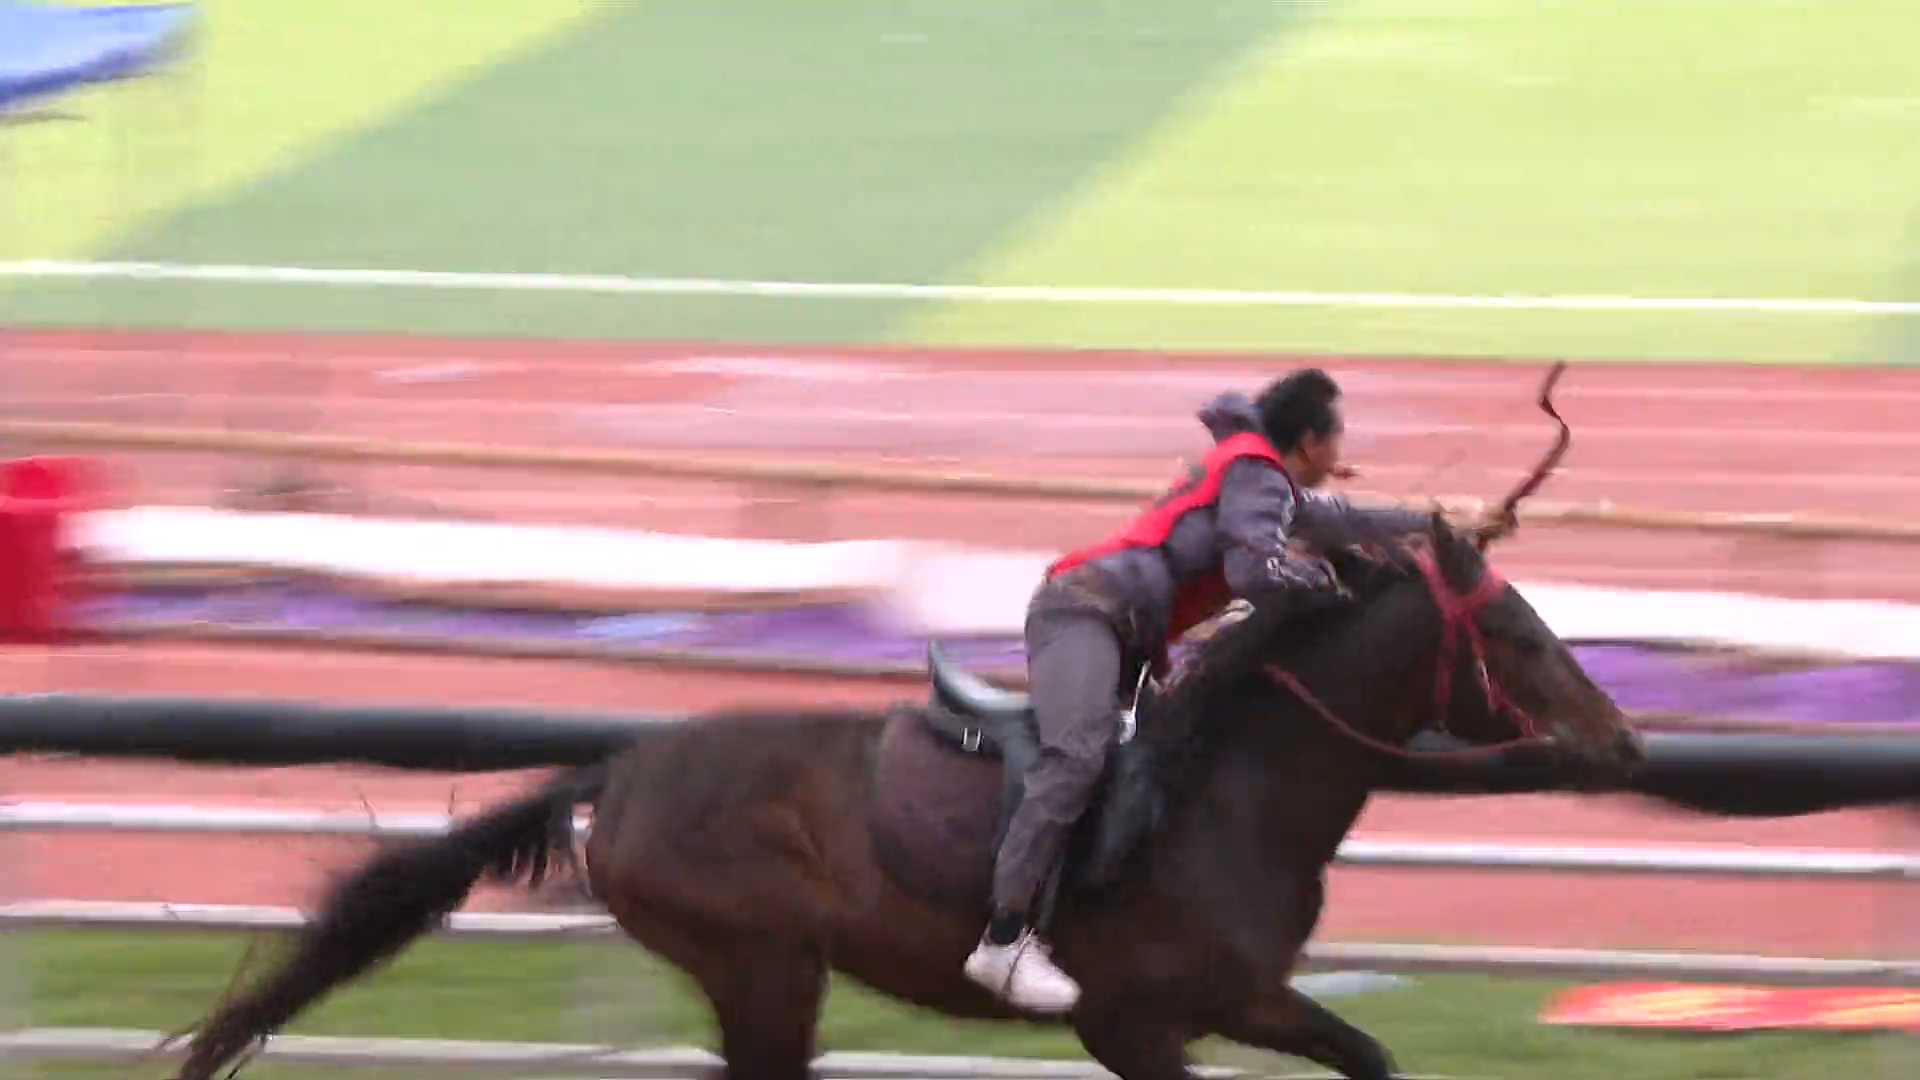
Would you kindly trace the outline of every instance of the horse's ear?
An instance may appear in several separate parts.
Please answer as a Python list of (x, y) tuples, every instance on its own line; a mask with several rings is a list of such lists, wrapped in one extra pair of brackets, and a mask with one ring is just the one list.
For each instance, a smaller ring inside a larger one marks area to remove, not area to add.
[(1471, 543), (1447, 520), (1442, 512), (1436, 510), (1431, 516), (1434, 553), (1440, 567), (1449, 580), (1462, 580), (1475, 576), (1474, 568), (1479, 561)]

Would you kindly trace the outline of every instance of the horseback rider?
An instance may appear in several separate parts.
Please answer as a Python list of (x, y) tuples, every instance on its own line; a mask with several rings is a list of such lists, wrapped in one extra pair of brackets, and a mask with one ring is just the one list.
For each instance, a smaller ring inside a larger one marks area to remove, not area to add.
[[(1255, 400), (1240, 392), (1222, 393), (1197, 414), (1216, 444), (1164, 495), (1108, 537), (1055, 560), (1030, 601), (1025, 628), (1031, 695), (1042, 747), (997, 855), (989, 925), (964, 967), (967, 976), (1023, 1010), (1048, 1014), (1070, 1011), (1080, 987), (1051, 960), (1049, 947), (1035, 935), (1028, 913), (1093, 793), (1118, 726), (1118, 698), (1144, 667), (1165, 672), (1168, 644), (1237, 598), (1253, 602), (1276, 593), (1337, 589), (1325, 560), (1295, 548), (1298, 539), (1323, 550), (1346, 543), (1383, 540), (1428, 526), (1424, 512), (1356, 508), (1343, 498), (1312, 490), (1339, 471), (1344, 428), (1338, 384), (1320, 369), (1302, 369), (1272, 383)], [(1512, 529), (1512, 518), (1493, 517), (1475, 527), (1493, 537)]]

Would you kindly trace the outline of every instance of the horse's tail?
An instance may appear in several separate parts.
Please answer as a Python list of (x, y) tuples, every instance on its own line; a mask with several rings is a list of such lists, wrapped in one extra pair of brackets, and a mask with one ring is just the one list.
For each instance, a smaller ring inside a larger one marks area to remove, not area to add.
[(335, 887), (323, 910), (300, 933), (291, 955), (249, 989), (216, 1007), (195, 1029), (178, 1080), (207, 1080), (331, 990), (391, 958), (460, 907), (482, 876), (491, 871), (512, 880), (524, 877), (536, 884), (544, 877), (552, 855), (571, 855), (573, 807), (596, 798), (606, 785), (607, 765), (599, 764), (563, 773), (531, 794), (481, 814), (440, 837), (386, 850)]

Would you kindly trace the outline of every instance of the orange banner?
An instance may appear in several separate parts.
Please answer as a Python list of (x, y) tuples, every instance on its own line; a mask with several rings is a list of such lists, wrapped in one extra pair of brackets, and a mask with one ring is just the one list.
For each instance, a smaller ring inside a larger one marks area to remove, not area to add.
[(1646, 983), (1614, 984), (1574, 988), (1556, 995), (1544, 1006), (1538, 1019), (1543, 1023), (1570, 1026), (1629, 1027), (1729, 1031), (1763, 1029), (1876, 1030), (1920, 1031), (1920, 990), (1861, 988), (1783, 988)]

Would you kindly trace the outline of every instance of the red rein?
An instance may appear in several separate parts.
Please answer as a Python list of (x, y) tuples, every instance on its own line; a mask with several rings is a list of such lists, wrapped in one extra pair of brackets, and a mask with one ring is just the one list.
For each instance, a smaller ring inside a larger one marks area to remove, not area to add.
[(1459, 751), (1443, 751), (1418, 754), (1374, 738), (1351, 727), (1315, 697), (1293, 673), (1273, 664), (1266, 665), (1266, 671), (1274, 680), (1290, 690), (1342, 735), (1375, 751), (1404, 758), (1487, 756), (1512, 747), (1544, 742), (1532, 717), (1504, 694), (1489, 672), (1483, 639), (1474, 616), (1503, 593), (1507, 582), (1489, 566), (1473, 589), (1465, 594), (1455, 592), (1445, 579), (1432, 552), (1420, 548), (1411, 553), (1438, 608), (1442, 622), (1441, 639), (1437, 661), (1433, 701), (1435, 726), (1445, 733), (1460, 638), (1465, 638), (1474, 660), (1474, 668), (1490, 711), (1512, 715), (1523, 736), (1519, 738)]

